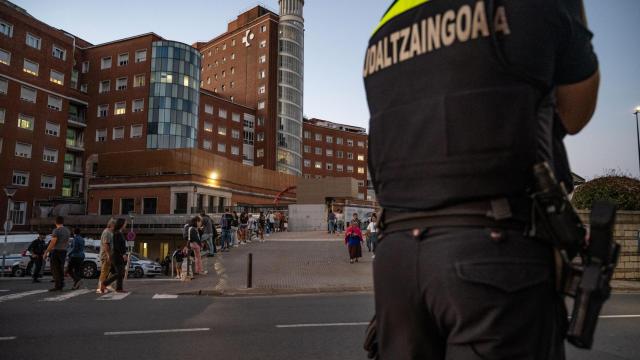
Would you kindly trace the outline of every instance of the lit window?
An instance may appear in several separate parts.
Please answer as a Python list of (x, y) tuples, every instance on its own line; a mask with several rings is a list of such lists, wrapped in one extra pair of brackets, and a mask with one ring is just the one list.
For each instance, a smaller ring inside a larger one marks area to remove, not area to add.
[(105, 93), (110, 91), (110, 80), (104, 80), (100, 82), (99, 87), (99, 93)]
[(114, 128), (113, 129), (112, 136), (113, 140), (120, 140), (124, 138), (124, 127), (116, 127)]
[(90, 65), (89, 61), (86, 61), (82, 63), (82, 73), (88, 73)]
[(26, 44), (31, 47), (33, 48), (40, 49), (41, 45), (41, 38), (38, 37), (30, 33), (27, 33), (26, 36)]
[(219, 111), (218, 115), (220, 118), (227, 119), (227, 110), (221, 109), (219, 109)]
[(108, 116), (109, 106), (108, 104), (98, 105), (98, 110), (97, 115), (99, 118), (103, 118)]
[(104, 142), (106, 141), (107, 133), (107, 129), (99, 129), (101, 130), (96, 130), (96, 142)]
[(226, 127), (218, 127), (218, 134), (224, 136), (226, 136), (227, 132), (226, 131)]
[(364, 174), (365, 172), (365, 171), (364, 167), (358, 167), (357, 170), (358, 174)]
[(363, 161), (365, 160), (365, 156), (362, 154), (358, 154), (357, 156), (357, 160), (359, 161)]
[(137, 50), (135, 54), (135, 62), (137, 63), (146, 61), (147, 54), (147, 50), (145, 49), (141, 49), (143, 50)]
[(234, 155), (238, 156), (240, 152), (238, 146), (232, 146), (231, 149), (231, 154)]
[(311, 161), (306, 159), (304, 161), (304, 167), (310, 167), (311, 165)]
[(46, 123), (46, 127), (45, 131), (46, 135), (48, 135), (58, 137), (59, 135), (60, 129), (60, 125), (58, 124), (47, 121)]
[(118, 54), (118, 66), (126, 66), (128, 63), (129, 58), (129, 54), (128, 53)]
[(187, 87), (189, 86), (190, 82), (190, 78), (188, 76), (184, 76), (183, 81), (183, 85)]
[(316, 161), (315, 164), (315, 168), (318, 169), (322, 169), (322, 162)]
[(126, 102), (117, 102), (116, 104), (115, 102), (114, 114), (117, 115), (122, 115), (126, 113)]
[(52, 48), (52, 56), (61, 60), (66, 60), (66, 50), (65, 50), (62, 48), (55, 45), (53, 45)]
[(111, 68), (112, 64), (112, 58), (110, 57), (103, 57), (101, 60), (101, 69), (107, 69)]
[(3, 20), (0, 20), (0, 34), (1, 34), (8, 37), (12, 37), (13, 33), (13, 25)]
[(127, 88), (127, 79), (126, 77), (124, 78), (118, 78), (116, 81), (116, 90), (119, 91), (126, 90)]
[(41, 178), (41, 188), (48, 189), (55, 189), (56, 179), (56, 177), (54, 176), (42, 175)]
[(11, 53), (5, 50), (1, 49), (0, 50), (0, 64), (9, 65), (10, 65), (11, 59)]
[(15, 152), (15, 156), (20, 157), (27, 158), (31, 158), (32, 149), (32, 145), (31, 144), (16, 142)]
[(43, 161), (51, 163), (57, 163), (58, 157), (58, 149), (44, 148), (43, 153)]
[(203, 148), (207, 150), (211, 150), (212, 148), (212, 142), (209, 140), (204, 140), (203, 143)]
[(142, 112), (144, 108), (144, 99), (137, 99), (132, 101), (132, 112)]
[(136, 75), (134, 78), (134, 87), (140, 87), (145, 85), (145, 75), (143, 74), (141, 75)]
[(36, 102), (37, 92), (35, 89), (29, 87), (23, 86), (21, 86), (21, 92), (20, 96), (21, 100), (22, 100), (34, 103)]
[(48, 98), (48, 108), (53, 110), (60, 111), (61, 111), (62, 107), (62, 98), (55, 96), (49, 95)]
[(171, 83), (173, 82), (173, 78), (172, 74), (169, 74), (165, 72), (162, 72), (160, 75), (160, 82), (163, 83)]
[(205, 122), (204, 125), (204, 131), (209, 132), (213, 132), (213, 124), (210, 122)]
[(64, 74), (55, 70), (50, 70), (50, 81), (56, 84), (60, 85), (64, 85)]
[(212, 105), (208, 104), (205, 104), (205, 113), (209, 114), (213, 114), (214, 113), (214, 109)]
[(35, 120), (34, 117), (23, 114), (19, 114), (18, 119), (18, 127), (27, 130), (33, 131), (34, 125)]
[(29, 184), (29, 172), (17, 171), (13, 171), (12, 182), (13, 185), (22, 186), (28, 186)]
[(39, 70), (39, 64), (34, 62), (27, 59), (24, 59), (23, 64), (23, 71), (34, 76), (38, 76)]
[(226, 151), (226, 145), (223, 143), (219, 143), (217, 146), (217, 151), (220, 152), (225, 153)]

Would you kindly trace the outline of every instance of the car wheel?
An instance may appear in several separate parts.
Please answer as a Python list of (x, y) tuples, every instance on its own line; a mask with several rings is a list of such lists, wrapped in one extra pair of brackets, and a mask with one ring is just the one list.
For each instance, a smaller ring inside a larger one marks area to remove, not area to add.
[(13, 276), (16, 277), (22, 277), (26, 275), (24, 269), (23, 269), (18, 266), (14, 266), (12, 270)]
[(144, 272), (142, 268), (138, 267), (134, 269), (134, 276), (137, 278), (142, 278), (144, 276)]
[(90, 262), (84, 262), (82, 268), (82, 273), (83, 277), (87, 279), (94, 278), (97, 274), (97, 267), (94, 263)]

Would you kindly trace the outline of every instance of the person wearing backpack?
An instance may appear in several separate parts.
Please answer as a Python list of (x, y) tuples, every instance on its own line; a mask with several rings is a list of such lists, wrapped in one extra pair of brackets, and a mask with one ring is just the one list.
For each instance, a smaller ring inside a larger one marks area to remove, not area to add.
[(362, 249), (361, 244), (363, 241), (363, 236), (358, 223), (354, 220), (346, 231), (345, 236), (345, 244), (347, 245), (350, 259), (350, 263), (358, 262), (358, 258), (362, 257)]
[(32, 273), (32, 282), (37, 283), (41, 281), (37, 279), (41, 276), (41, 271), (43, 264), (43, 257), (46, 247), (44, 240), (46, 234), (40, 234), (36, 239), (32, 241), (27, 250), (30, 252), (33, 264)]
[(172, 257), (174, 261), (174, 266), (176, 273), (176, 279), (181, 279), (181, 273), (184, 256), (183, 250), (181, 247), (177, 247), (175, 251), (173, 252)]

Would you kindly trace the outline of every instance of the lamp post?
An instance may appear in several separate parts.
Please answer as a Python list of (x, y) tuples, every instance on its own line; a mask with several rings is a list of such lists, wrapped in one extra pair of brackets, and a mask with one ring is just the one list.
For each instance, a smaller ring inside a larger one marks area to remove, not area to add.
[(639, 120), (638, 115), (640, 112), (640, 106), (637, 106), (634, 112), (636, 120), (637, 134), (638, 150), (638, 154), (639, 170), (640, 172), (640, 128), (638, 122)]
[(6, 247), (7, 249), (8, 232), (10, 232), (13, 225), (10, 219), (10, 205), (13, 197), (18, 189), (11, 187), (4, 187), (4, 191), (7, 198), (7, 208), (5, 221), (4, 226), (4, 246), (2, 256), (2, 276), (4, 277), (5, 270), (6, 254), (7, 254)]

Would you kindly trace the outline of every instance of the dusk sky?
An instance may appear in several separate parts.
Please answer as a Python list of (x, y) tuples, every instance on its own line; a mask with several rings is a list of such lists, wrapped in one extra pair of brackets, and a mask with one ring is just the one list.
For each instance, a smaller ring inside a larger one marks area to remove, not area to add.
[[(589, 179), (613, 169), (639, 177), (639, 172), (634, 109), (640, 102), (640, 0), (611, 0), (607, 1), (585, 0), (589, 25), (595, 35), (594, 44), (599, 57), (602, 80), (597, 111), (589, 126), (583, 131), (567, 141), (573, 171)], [(387, 0), (363, 0), (349, 1), (327, 0), (307, 0), (305, 6), (305, 98), (304, 111), (307, 116), (367, 127), (369, 115), (363, 88), (362, 67), (366, 45), (373, 29), (391, 1)], [(30, 14), (54, 27), (61, 28), (90, 42), (97, 44), (149, 32), (154, 32), (167, 39), (191, 43), (210, 39), (226, 31), (227, 24), (241, 12), (257, 5), (257, 1), (241, 0), (209, 0), (157, 1), (113, 0), (108, 2), (91, 0), (46, 1), (38, 0), (13, 0), (16, 4), (26, 9)], [(266, 7), (278, 11), (277, 0), (263, 2)]]

